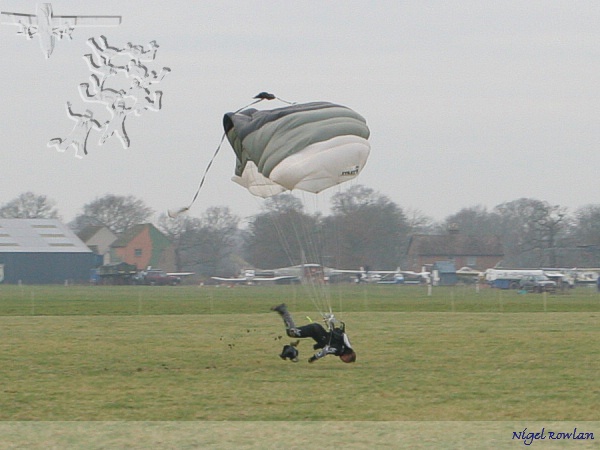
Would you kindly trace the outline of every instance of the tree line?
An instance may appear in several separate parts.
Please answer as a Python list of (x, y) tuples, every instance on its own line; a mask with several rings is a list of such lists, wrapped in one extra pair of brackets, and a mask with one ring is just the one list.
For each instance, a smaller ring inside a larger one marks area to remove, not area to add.
[[(365, 266), (380, 270), (402, 267), (410, 237), (415, 234), (447, 234), (451, 229), (470, 236), (498, 236), (502, 242), (505, 254), (503, 265), (507, 267), (600, 267), (600, 204), (591, 204), (569, 212), (566, 207), (531, 198), (522, 198), (500, 204), (490, 209), (480, 205), (464, 208), (439, 222), (417, 210), (405, 209), (393, 202), (386, 196), (362, 185), (356, 185), (332, 196), (329, 215), (306, 212), (302, 201), (288, 193), (266, 199), (260, 212), (247, 219), (248, 227), (240, 228), (241, 218), (225, 206), (210, 207), (198, 217), (183, 215), (173, 219), (161, 214), (154, 223), (174, 244), (178, 270), (189, 270), (205, 276), (235, 274), (246, 265), (267, 269), (309, 262), (317, 262), (331, 267), (350, 268)], [(137, 224), (151, 222), (155, 211), (142, 200), (134, 197), (108, 194), (84, 205), (73, 221), (68, 224), (76, 233), (91, 225), (104, 225), (118, 235)], [(0, 206), (0, 218), (60, 218), (55, 202), (43, 195), (27, 192)]]

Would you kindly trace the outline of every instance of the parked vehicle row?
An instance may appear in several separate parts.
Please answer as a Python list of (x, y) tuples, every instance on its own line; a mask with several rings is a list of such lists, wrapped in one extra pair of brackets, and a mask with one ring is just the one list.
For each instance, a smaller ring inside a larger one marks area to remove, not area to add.
[[(139, 285), (162, 286), (168, 285), (173, 286), (180, 284), (182, 278), (174, 274), (170, 274), (158, 269), (150, 269), (138, 271), (135, 265), (124, 263), (116, 263), (101, 266), (91, 271), (90, 282), (94, 284), (121, 285)], [(183, 273), (179, 275), (189, 275), (192, 273)]]

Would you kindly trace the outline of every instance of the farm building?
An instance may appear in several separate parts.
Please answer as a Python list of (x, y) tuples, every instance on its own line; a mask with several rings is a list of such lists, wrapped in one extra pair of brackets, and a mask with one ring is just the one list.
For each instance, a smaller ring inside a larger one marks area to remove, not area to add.
[(55, 219), (0, 219), (0, 265), (4, 265), (4, 283), (46, 284), (70, 282), (88, 282), (90, 270), (101, 264), (101, 260), (65, 225)]
[(158, 268), (168, 271), (172, 271), (176, 270), (175, 263), (175, 252), (174, 247), (168, 238), (153, 225), (149, 223), (134, 226), (121, 235), (116, 241), (111, 244), (111, 263), (122, 262), (134, 265), (140, 270), (144, 270), (150, 267)]
[(439, 261), (452, 261), (455, 267), (468, 267), (475, 270), (482, 271), (496, 266), (504, 257), (503, 248), (500, 239), (494, 236), (471, 236), (454, 232), (449, 234), (439, 235), (413, 235), (410, 239), (406, 255), (406, 259), (409, 270), (420, 271), (422, 267), (432, 265)]
[(97, 226), (91, 225), (84, 228), (82, 231), (78, 233), (78, 237), (95, 253), (102, 256), (103, 260), (103, 264), (111, 264), (110, 254), (111, 244), (115, 242), (119, 237), (106, 226)]

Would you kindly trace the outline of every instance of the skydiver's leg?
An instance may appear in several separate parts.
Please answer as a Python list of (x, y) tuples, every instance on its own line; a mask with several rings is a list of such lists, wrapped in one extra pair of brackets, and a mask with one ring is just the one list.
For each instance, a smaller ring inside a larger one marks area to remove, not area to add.
[(116, 131), (119, 138), (124, 148), (128, 148), (130, 145), (130, 140), (125, 129), (125, 122), (126, 116), (123, 116), (122, 119), (120, 130), (118, 128)]
[(98, 43), (94, 37), (92, 37), (87, 40), (89, 46), (94, 50), (100, 53), (102, 53), (104, 50)]
[(109, 45), (106, 36), (102, 35), (100, 37), (101, 41), (102, 40), (104, 47), (105, 50), (109, 48)]
[(316, 343), (315, 348), (321, 348), (329, 343), (329, 335), (323, 326), (318, 323), (311, 323), (306, 325), (299, 327), (295, 329), (296, 337), (305, 338), (309, 337), (313, 339)]
[[(97, 75), (93, 74), (90, 77), (90, 81), (91, 81), (94, 88), (94, 92), (98, 92), (100, 89), (101, 91), (102, 83)], [(89, 91), (89, 85), (88, 87), (88, 93)]]
[(293, 320), (285, 304), (281, 304), (272, 308), (271, 309), (279, 314), (282, 318), (284, 322), (286, 328), (286, 332), (288, 336), (293, 337), (297, 337), (296, 332), (297, 329)]
[(162, 96), (163, 92), (161, 91), (157, 91), (153, 93), (152, 98), (148, 96), (145, 97), (146, 102), (145, 104), (145, 108), (150, 110), (153, 111), (158, 111), (161, 109), (162, 105)]
[(82, 99), (82, 100), (90, 102), (97, 101), (96, 97), (96, 93), (92, 94), (91, 95), (89, 89), (90, 85), (87, 83), (81, 83), (79, 86), (79, 92)]
[(99, 145), (103, 145), (106, 141), (108, 139), (113, 135), (115, 131), (114, 118), (110, 121), (106, 122), (104, 127), (103, 132), (98, 143)]
[(167, 74), (171, 72), (171, 69), (168, 67), (163, 67), (159, 73), (154, 77), (158, 83), (159, 82), (162, 81)]
[(86, 62), (90, 71), (95, 71), (99, 68), (99, 64), (98, 66), (93, 59), (93, 55), (91, 54), (85, 54), (83, 57), (83, 58)]
[(65, 152), (65, 150), (71, 145), (71, 141), (72, 140), (68, 139), (52, 138), (47, 144), (48, 147), (54, 147), (60, 152)]
[(81, 149), (83, 149), (84, 154), (88, 155), (87, 154), (87, 151), (82, 143), (74, 140), (73, 145), (75, 149), (75, 157), (81, 159), (83, 158), (83, 155), (81, 153)]
[[(60, 138), (52, 138), (47, 144), (48, 147), (57, 147), (57, 150), (60, 151), (59, 147), (63, 140)], [(64, 151), (64, 150), (65, 149), (61, 150)]]
[(306, 338), (311, 338), (320, 346), (327, 344), (328, 340), (328, 333), (319, 323), (312, 323), (299, 327), (296, 326), (285, 304), (282, 304), (272, 308), (272, 310), (278, 312), (282, 318), (286, 327), (286, 332), (289, 337)]

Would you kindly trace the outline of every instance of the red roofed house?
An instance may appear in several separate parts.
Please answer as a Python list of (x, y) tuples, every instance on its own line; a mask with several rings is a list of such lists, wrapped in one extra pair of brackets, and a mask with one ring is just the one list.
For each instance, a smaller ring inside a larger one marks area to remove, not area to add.
[(114, 262), (125, 262), (136, 266), (138, 270), (144, 270), (150, 267), (163, 270), (168, 272), (176, 270), (174, 247), (170, 240), (153, 225), (149, 223), (134, 226), (121, 235), (111, 246), (111, 260)]

